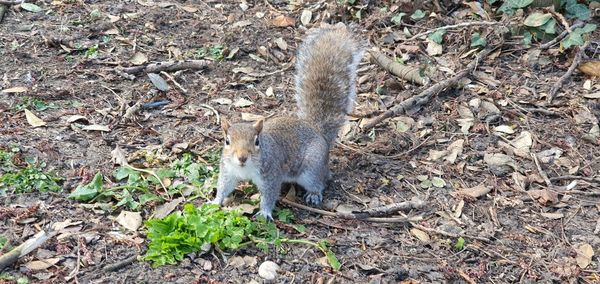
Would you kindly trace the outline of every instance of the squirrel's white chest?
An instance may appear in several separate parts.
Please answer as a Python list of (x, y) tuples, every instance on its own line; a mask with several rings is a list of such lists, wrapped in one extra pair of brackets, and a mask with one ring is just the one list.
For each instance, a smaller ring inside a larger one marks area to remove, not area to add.
[(234, 163), (227, 163), (228, 172), (236, 176), (240, 180), (252, 180), (255, 184), (261, 182), (261, 177), (258, 165), (250, 162), (243, 166), (238, 165)]

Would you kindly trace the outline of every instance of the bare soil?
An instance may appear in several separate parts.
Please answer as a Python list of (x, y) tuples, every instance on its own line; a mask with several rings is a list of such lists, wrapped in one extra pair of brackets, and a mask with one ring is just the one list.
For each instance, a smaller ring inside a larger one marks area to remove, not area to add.
[[(201, 106), (206, 103), (224, 117), (238, 121), (243, 113), (262, 115), (294, 113), (293, 80), (295, 50), (307, 31), (299, 19), (304, 8), (312, 11), (311, 27), (320, 21), (352, 23), (360, 38), (389, 54), (404, 54), (408, 65), (427, 67), (438, 81), (462, 70), (473, 58), (468, 55), (471, 33), (491, 34), (495, 27), (475, 25), (450, 31), (444, 38), (444, 53), (434, 57), (427, 55), (425, 40), (407, 41), (402, 28), (391, 24), (390, 18), (402, 10), (410, 15), (417, 8), (432, 12), (432, 3), (391, 3), (384, 1), (356, 3), (353, 9), (333, 1), (297, 5), (284, 1), (246, 3), (235, 1), (179, 1), (160, 5), (140, 1), (34, 1), (44, 10), (35, 14), (14, 6), (8, 9), (0, 26), (0, 89), (27, 86), (26, 93), (0, 93), (0, 148), (17, 145), (23, 156), (34, 157), (62, 177), (63, 193), (0, 194), (0, 233), (14, 245), (26, 240), (40, 229), (67, 220), (77, 223), (72, 233), (51, 238), (44, 245), (9, 268), (4, 274), (27, 277), (34, 283), (261, 283), (257, 265), (268, 259), (281, 265), (276, 283), (567, 283), (600, 283), (598, 257), (584, 257), (588, 244), (597, 255), (600, 248), (600, 150), (598, 136), (585, 138), (600, 116), (598, 99), (585, 99), (583, 95), (599, 91), (598, 81), (592, 80), (589, 88), (584, 88), (587, 77), (577, 71), (564, 85), (553, 105), (542, 104), (553, 83), (566, 72), (574, 53), (522, 48), (519, 39), (508, 39), (498, 53), (479, 62), (477, 71), (458, 87), (437, 95), (424, 107), (399, 118), (388, 119), (366, 134), (359, 133), (360, 118), (353, 119), (331, 155), (335, 181), (325, 193), (325, 210), (341, 205), (363, 209), (410, 200), (415, 196), (427, 203), (425, 208), (403, 213), (409, 216), (421, 216), (422, 231), (406, 223), (384, 224), (326, 217), (295, 208), (296, 224), (304, 224), (308, 230), (298, 238), (327, 239), (343, 266), (337, 273), (320, 262), (321, 252), (301, 245), (287, 245), (284, 252), (263, 252), (254, 248), (189, 257), (179, 264), (155, 268), (148, 263), (135, 261), (109, 273), (102, 268), (145, 252), (144, 231), (128, 232), (114, 221), (119, 212), (107, 212), (66, 198), (78, 184), (89, 182), (98, 170), (108, 175), (115, 169), (110, 153), (118, 144), (128, 155), (140, 149), (158, 148), (172, 159), (181, 155), (172, 145), (188, 142), (187, 152), (198, 153), (209, 147), (220, 147), (221, 133), (213, 111)], [(356, 116), (376, 115), (418, 91), (418, 87), (398, 79), (365, 57), (360, 67)], [(116, 73), (114, 68), (130, 66), (137, 51), (153, 62), (199, 58), (200, 48), (225, 46), (225, 60), (211, 60), (206, 69), (168, 72), (187, 92), (165, 77), (171, 90), (159, 92), (144, 73), (130, 80)], [(471, 20), (461, 15), (441, 13), (413, 23), (406, 15), (409, 30), (414, 34), (436, 27)], [(56, 106), (34, 113), (48, 125), (33, 129), (22, 112), (15, 109), (27, 95)], [(84, 115), (90, 124), (107, 125), (111, 131), (85, 131), (66, 120), (73, 115)], [(131, 105), (169, 100), (163, 108), (142, 109), (132, 117), (123, 117)], [(29, 270), (24, 263), (56, 257), (61, 261), (42, 271)], [(483, 158), (495, 153), (507, 154), (513, 163), (494, 167)], [(256, 256), (257, 264), (239, 267), (227, 264), (233, 256)], [(214, 102), (221, 98), (250, 100), (253, 105), (241, 107)], [(289, 27), (277, 27), (272, 20), (284, 14), (297, 22)], [(474, 114), (472, 125), (465, 134), (461, 129), (465, 109)], [(490, 192), (472, 198), (463, 191), (480, 185)], [(532, 146), (517, 150), (520, 136), (530, 134)], [(463, 147), (453, 159), (449, 154), (460, 139)], [(446, 182), (440, 187), (426, 185), (436, 177)], [(465, 239), (464, 249), (456, 250), (457, 235)], [(156, 209), (150, 205), (141, 211), (145, 219)], [(459, 11), (466, 7), (446, 3), (448, 10)], [(358, 7), (363, 7), (360, 22), (355, 17)]]

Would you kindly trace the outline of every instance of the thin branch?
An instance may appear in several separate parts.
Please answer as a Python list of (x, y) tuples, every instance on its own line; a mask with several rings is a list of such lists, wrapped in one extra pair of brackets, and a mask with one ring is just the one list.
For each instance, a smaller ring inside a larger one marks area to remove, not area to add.
[(291, 201), (284, 198), (280, 200), (280, 201), (291, 206), (308, 211), (326, 216), (336, 217), (339, 218), (351, 220), (357, 220), (369, 222), (380, 223), (405, 223), (414, 222), (420, 219), (420, 217), (391, 217), (387, 218), (371, 217), (364, 217), (360, 216), (361, 214), (344, 213), (336, 212), (332, 212), (311, 207)]
[(479, 21), (477, 22), (465, 22), (453, 25), (450, 25), (437, 28), (424, 32), (418, 34), (408, 39), (408, 41), (414, 40), (420, 37), (436, 32), (440, 30), (455, 29), (453, 28), (469, 27), (477, 25), (485, 25), (483, 26), (492, 25), (500, 25), (504, 23), (500, 22), (480, 21)]
[(422, 76), (419, 68), (410, 66), (403, 65), (399, 63), (394, 61), (390, 58), (384, 54), (378, 51), (369, 51), (370, 54), (375, 62), (385, 70), (398, 77), (405, 80), (421, 85), (426, 85), (430, 80), (429, 78)]
[(502, 45), (502, 43), (498, 44), (498, 45), (484, 49), (477, 54), (474, 60), (467, 65), (466, 69), (462, 71), (450, 78), (439, 82), (431, 86), (419, 94), (408, 99), (402, 102), (376, 117), (368, 120), (362, 127), (362, 131), (365, 132), (371, 129), (385, 119), (401, 114), (406, 113), (406, 111), (415, 107), (423, 105), (430, 101), (431, 97), (448, 88), (455, 86), (464, 77), (472, 73), (476, 68), (480, 60), (488, 56), (494, 50)]
[(16, 247), (7, 253), (0, 256), (0, 271), (6, 267), (13, 264), (15, 262), (21, 257), (29, 253), (35, 249), (41, 246), (49, 237), (45, 231), (40, 231), (31, 238), (26, 241), (20, 245)]
[(14, 5), (21, 4), (25, 1), (21, 0), (0, 0), (0, 5)]
[(581, 61), (586, 48), (587, 48), (590, 43), (589, 40), (584, 43), (584, 45), (579, 48), (579, 50), (575, 56), (571, 65), (567, 71), (553, 86), (548, 94), (546, 101), (547, 104), (551, 104), (556, 96), (558, 91), (569, 77), (571, 76)]
[(196, 70), (203, 69), (207, 67), (210, 61), (204, 60), (188, 60), (184, 61), (170, 61), (154, 63), (139, 66), (129, 67), (123, 68), (119, 70), (129, 74), (150, 73), (158, 73), (162, 71), (170, 72), (188, 69)]
[[(568, 30), (566, 30), (564, 31), (556, 37), (548, 42), (539, 46), (539, 49), (547, 49), (557, 43), (569, 34), (571, 32)], [(572, 30), (576, 28), (582, 27), (584, 23), (583, 22), (579, 22), (577, 23), (576, 23), (570, 27), (571, 29)]]

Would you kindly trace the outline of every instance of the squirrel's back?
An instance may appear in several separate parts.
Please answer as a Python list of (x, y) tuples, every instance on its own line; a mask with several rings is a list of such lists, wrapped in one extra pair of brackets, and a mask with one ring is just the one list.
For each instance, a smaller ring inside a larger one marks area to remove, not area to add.
[(321, 28), (309, 34), (299, 48), (298, 52), (296, 69), (296, 98), (299, 110), (299, 117), (308, 121), (320, 131), (330, 147), (336, 138), (340, 128), (344, 125), (347, 119), (347, 114), (351, 112), (356, 94), (356, 88), (355, 84), (357, 67), (362, 57), (362, 50), (346, 26), (336, 26)]

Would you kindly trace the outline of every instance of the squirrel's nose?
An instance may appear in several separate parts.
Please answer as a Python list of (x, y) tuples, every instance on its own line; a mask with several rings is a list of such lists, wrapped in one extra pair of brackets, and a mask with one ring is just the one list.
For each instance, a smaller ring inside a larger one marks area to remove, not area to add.
[(247, 156), (243, 155), (245, 156), (239, 156), (238, 158), (239, 162), (243, 165), (247, 160)]

